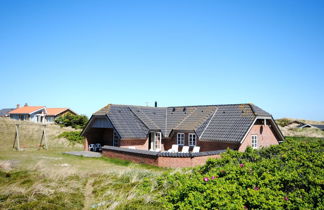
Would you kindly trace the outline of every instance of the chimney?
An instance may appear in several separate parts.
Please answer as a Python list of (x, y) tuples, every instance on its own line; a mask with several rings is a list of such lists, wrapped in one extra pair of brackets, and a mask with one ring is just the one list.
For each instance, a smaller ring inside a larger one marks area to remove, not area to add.
[(157, 101), (155, 101), (155, 107), (157, 107)]
[(20, 108), (20, 104), (17, 104), (16, 107), (17, 109)]
[(25, 103), (24, 107), (27, 107), (28, 105), (29, 104)]

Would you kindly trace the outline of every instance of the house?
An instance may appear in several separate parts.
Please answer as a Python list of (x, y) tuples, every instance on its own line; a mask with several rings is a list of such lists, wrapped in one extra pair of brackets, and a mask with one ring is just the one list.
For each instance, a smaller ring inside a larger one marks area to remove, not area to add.
[(69, 113), (70, 114), (76, 115), (77, 114), (70, 109), (68, 108), (47, 108), (44, 106), (28, 106), (28, 104), (26, 104), (22, 107), (18, 106), (17, 104), (17, 108), (13, 110), (8, 113), (10, 118), (12, 119), (19, 120), (30, 121), (40, 123), (54, 123), (54, 121), (57, 117), (62, 116), (63, 116)]
[(324, 125), (322, 124), (305, 124), (307, 125), (303, 126), (303, 128), (306, 127), (311, 127), (321, 129), (323, 132), (324, 130)]
[[(86, 138), (85, 143), (85, 150), (87, 150), (89, 144), (99, 143), (103, 146), (103, 154), (107, 156), (146, 162), (150, 164), (151, 159), (145, 160), (149, 156), (155, 156), (154, 164), (160, 166), (164, 164), (168, 165), (172, 161), (168, 159), (166, 164), (164, 159), (158, 162), (159, 157), (170, 157), (172, 156), (189, 158), (187, 166), (192, 166), (196, 164), (193, 159), (197, 157), (201, 154), (205, 156), (212, 155), (220, 155), (217, 151), (221, 151), (230, 148), (235, 150), (244, 151), (249, 145), (255, 149), (272, 145), (276, 145), (285, 139), (272, 116), (268, 113), (255, 105), (249, 104), (212, 105), (190, 106), (164, 107), (151, 107), (127, 105), (121, 105), (109, 104), (93, 114), (81, 134)], [(184, 146), (189, 146), (190, 149), (188, 154), (167, 154), (167, 151), (171, 149), (172, 145), (178, 145), (180, 152)], [(200, 150), (199, 154), (190, 153), (195, 146), (199, 146)], [(170, 167), (176, 167), (180, 164), (175, 163)]]
[(324, 124), (315, 124), (305, 123), (301, 121), (296, 120), (291, 122), (285, 127), (290, 128), (317, 128), (324, 131)]
[(17, 107), (17, 108), (9, 112), (9, 116), (11, 119), (29, 121), (41, 123), (44, 123), (45, 121), (46, 111), (46, 107), (44, 106), (29, 106), (26, 104), (22, 107), (21, 108), (18, 104)]
[(46, 121), (46, 122), (50, 123), (54, 123), (56, 118), (62, 116), (66, 115), (67, 114), (78, 115), (75, 112), (68, 108), (47, 108), (47, 113), (45, 117)]
[(3, 108), (5, 109), (1, 109), (0, 112), (0, 117), (9, 117), (9, 112), (15, 109), (13, 108)]
[(311, 124), (305, 123), (298, 121), (294, 121), (297, 126), (295, 127), (300, 128), (316, 128), (320, 129), (324, 131), (324, 125), (322, 124)]

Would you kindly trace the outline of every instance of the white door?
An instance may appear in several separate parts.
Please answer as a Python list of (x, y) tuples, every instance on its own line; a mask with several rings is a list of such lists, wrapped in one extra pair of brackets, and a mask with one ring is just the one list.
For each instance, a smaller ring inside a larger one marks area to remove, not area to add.
[(160, 151), (161, 149), (161, 138), (162, 140), (161, 132), (157, 132), (154, 134), (153, 145), (153, 150), (156, 151)]

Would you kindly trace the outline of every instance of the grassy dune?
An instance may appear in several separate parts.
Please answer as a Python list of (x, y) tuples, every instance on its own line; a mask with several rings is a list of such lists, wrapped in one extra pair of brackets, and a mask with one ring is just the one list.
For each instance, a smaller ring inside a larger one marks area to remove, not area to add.
[(80, 145), (72, 146), (66, 139), (58, 139), (57, 136), (64, 131), (72, 130), (68, 128), (61, 128), (55, 125), (48, 125), (47, 131), (49, 146), (49, 150), (37, 150), (37, 146), (41, 137), (42, 126), (33, 123), (23, 122), (20, 126), (20, 135), (23, 151), (16, 151), (12, 150), (12, 145), (15, 133), (15, 125), (16, 121), (5, 119), (0, 119), (0, 192), (0, 209), (123, 209), (127, 208), (148, 209), (159, 209), (160, 204), (155, 201), (154, 197), (157, 193), (149, 193), (150, 190), (143, 192), (142, 187), (145, 186), (145, 180), (149, 180), (152, 185), (158, 176), (165, 172), (169, 173), (171, 170), (163, 169), (146, 165), (136, 164), (126, 161), (116, 159), (104, 158), (89, 158), (79, 157), (63, 154), (64, 151), (79, 150), (81, 149)]
[[(28, 150), (37, 148), (40, 142), (43, 129), (42, 124), (34, 123), (30, 122), (18, 121), (0, 117), (0, 139), (1, 143), (0, 146), (0, 151), (4, 151), (12, 149), (13, 143), (15, 136), (16, 131), (15, 124), (19, 123), (20, 145), (22, 149)], [(68, 141), (63, 138), (56, 138), (59, 134), (65, 131), (73, 131), (73, 128), (62, 128), (59, 126), (52, 124), (46, 126), (46, 130), (48, 141), (49, 147), (61, 148), (65, 148), (70, 146)], [(80, 147), (81, 149), (81, 145), (77, 145)]]
[(145, 165), (135, 164), (130, 162), (104, 158), (89, 158), (77, 157), (63, 154), (58, 150), (52, 150), (48, 151), (25, 151), (21, 152), (15, 151), (1, 152), (0, 159), (0, 182), (1, 186), (0, 193), (0, 209), (5, 208), (24, 208), (28, 209), (33, 208), (39, 209), (43, 208), (50, 209), (58, 209), (62, 208), (75, 209), (95, 207), (101, 209), (111, 208), (112, 209), (122, 206), (131, 205), (135, 203), (137, 207), (151, 206), (152, 208), (159, 206), (150, 195), (142, 195), (138, 186), (142, 184), (144, 178), (153, 180), (166, 170)]
[(294, 121), (299, 121), (308, 124), (324, 124), (324, 122), (322, 121), (312, 121), (299, 119), (283, 118), (281, 119), (277, 119), (276, 121), (278, 125), (284, 136), (306, 137), (311, 137), (324, 138), (324, 131), (320, 130), (322, 129), (314, 128), (297, 128), (293, 125), (289, 124), (292, 123)]

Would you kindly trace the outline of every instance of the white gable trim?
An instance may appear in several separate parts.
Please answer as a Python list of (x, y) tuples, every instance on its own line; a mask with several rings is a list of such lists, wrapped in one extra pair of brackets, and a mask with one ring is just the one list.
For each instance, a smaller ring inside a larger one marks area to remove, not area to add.
[[(269, 120), (274, 121), (273, 118), (271, 117), (256, 117), (246, 133), (245, 134), (243, 138), (241, 139), (240, 144), (242, 144), (245, 139), (255, 123), (258, 119), (265, 119)], [(275, 122), (274, 122), (275, 126), (274, 126), (277, 131), (282, 138), (283, 140), (284, 138), (281, 133), (279, 129), (276, 125)]]
[(248, 130), (245, 134), (243, 138), (241, 139), (240, 144), (242, 144), (245, 139), (252, 128), (255, 123), (257, 119), (258, 119), (260, 118), (256, 117), (251, 125)]

